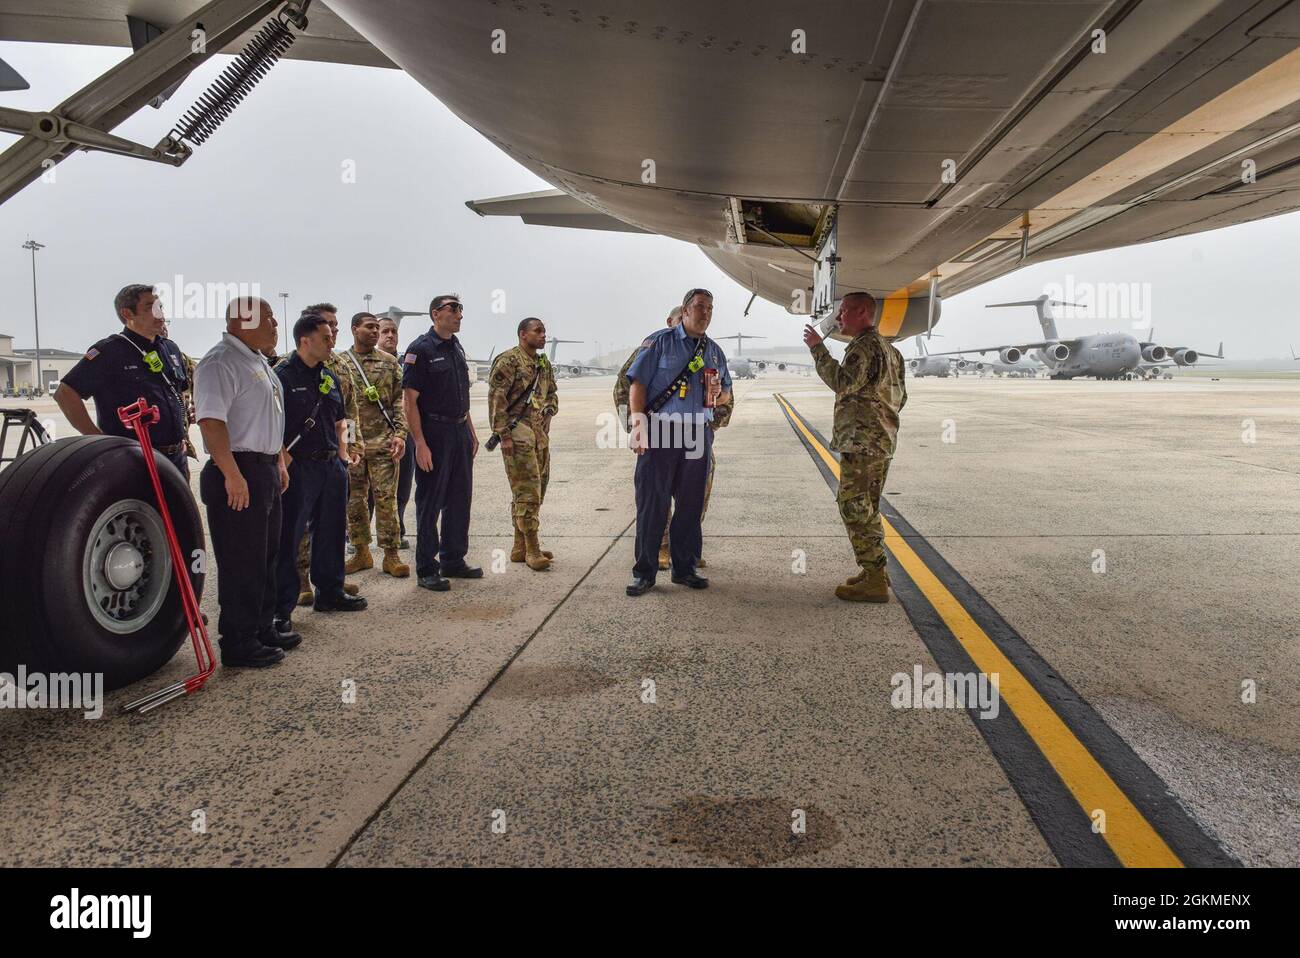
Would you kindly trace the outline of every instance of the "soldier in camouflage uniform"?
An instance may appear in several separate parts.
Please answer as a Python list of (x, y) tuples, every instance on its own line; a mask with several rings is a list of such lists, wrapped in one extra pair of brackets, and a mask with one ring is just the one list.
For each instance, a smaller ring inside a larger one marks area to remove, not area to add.
[[(364, 456), (364, 441), (355, 426), (359, 419), (357, 401), (358, 391), (351, 366), (333, 348), (329, 358), (323, 365), (338, 384), (344, 400), (348, 424), (348, 451), (350, 461), (355, 464)], [(311, 532), (309, 527), (299, 547), (297, 566), (300, 584), (299, 605), (310, 605), (314, 599), (309, 580), (310, 546)], [(332, 347), (336, 346), (338, 329), (337, 308), (328, 302), (305, 307), (301, 314), (318, 313), (326, 319), (331, 331)], [(344, 589), (348, 595), (357, 595), (360, 589), (354, 584), (345, 582)]]
[(345, 572), (352, 573), (372, 568), (374, 564), (369, 548), (371, 537), (369, 501), (372, 493), (377, 520), (379, 546), (384, 550), (383, 572), (398, 578), (409, 577), (409, 568), (398, 556), (400, 541), (396, 494), (399, 463), (404, 453), (407, 430), (402, 399), (401, 367), (395, 357), (377, 348), (380, 330), (379, 320), (372, 314), (364, 312), (352, 316), (351, 324), (354, 346), (344, 354), (358, 388), (359, 431), (365, 447), (364, 458), (349, 469), (348, 523), (349, 537), (357, 552), (345, 565)]
[[(630, 386), (627, 373), (643, 347), (638, 346), (624, 364), (617, 375), (613, 396), (616, 410), (625, 427), (629, 402)], [(728, 397), (725, 403), (720, 403), (714, 410), (714, 417), (709, 425), (714, 432), (728, 425), (734, 408), (734, 391)], [(668, 519), (660, 546), (658, 560), (659, 570), (667, 570), (670, 564), (669, 543), (669, 528), (672, 516), (672, 508), (670, 504)], [(711, 443), (709, 465), (704, 494), (704, 503), (701, 520), (705, 519), (717, 460)], [(681, 321), (683, 308), (675, 305), (667, 319), (667, 325), (672, 328)], [(699, 555), (696, 564), (697, 568), (707, 568), (707, 562)]]
[(875, 327), (876, 302), (868, 293), (850, 293), (842, 299), (838, 319), (842, 333), (855, 336), (847, 347), (842, 364), (835, 361), (812, 325), (805, 328), (804, 341), (810, 347), (818, 374), (836, 395), (831, 448), (840, 453), (839, 509), (861, 571), (835, 590), (837, 597), (851, 601), (887, 602), (889, 585), (879, 503), (896, 443), (900, 412), (906, 402), (905, 363), (898, 350), (880, 336)]
[[(541, 549), (538, 538), (540, 510), (549, 480), (550, 462), (548, 433), (551, 419), (558, 411), (558, 399), (553, 369), (543, 352), (546, 342), (545, 326), (540, 319), (529, 317), (520, 323), (518, 329), (519, 346), (496, 357), (489, 376), (488, 404), (491, 428), (500, 441), (507, 477), (511, 487), (514, 536), (511, 561), (524, 562), (536, 572), (550, 567), (553, 553)], [(524, 400), (535, 380), (536, 385), (525, 405)], [(509, 426), (517, 417), (518, 421), (512, 430)]]

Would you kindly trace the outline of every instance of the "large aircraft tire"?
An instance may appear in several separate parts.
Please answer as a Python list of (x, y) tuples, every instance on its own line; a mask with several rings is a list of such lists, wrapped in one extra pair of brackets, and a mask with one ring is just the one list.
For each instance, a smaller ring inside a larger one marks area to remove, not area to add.
[[(0, 672), (14, 674), (21, 663), (30, 672), (103, 673), (106, 689), (118, 688), (148, 676), (170, 660), (187, 634), (179, 592), (175, 585), (162, 520), (137, 442), (119, 437), (76, 437), (42, 446), (0, 472), (0, 528), (5, 530), (6, 543), (0, 557)], [(205, 546), (199, 513), (188, 486), (178, 470), (160, 454), (153, 454), (196, 595), (202, 595), (204, 563), (195, 559)]]

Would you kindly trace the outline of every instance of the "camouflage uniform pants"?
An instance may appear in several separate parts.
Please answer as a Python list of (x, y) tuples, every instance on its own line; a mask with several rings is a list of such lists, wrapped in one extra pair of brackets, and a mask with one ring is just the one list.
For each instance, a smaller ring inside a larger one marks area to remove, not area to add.
[(354, 546), (370, 545), (371, 540), (369, 498), (373, 492), (379, 547), (386, 549), (397, 549), (400, 543), (396, 498), (399, 465), (381, 448), (374, 454), (367, 453), (358, 464), (349, 466), (349, 494), (347, 512), (349, 539)]
[(840, 514), (845, 526), (859, 566), (864, 570), (883, 569), (886, 564), (886, 555), (883, 544), (883, 530), (879, 507), (880, 500), (891, 458), (868, 452), (842, 452), (840, 459), (840, 484), (837, 498)]
[[(701, 523), (706, 516), (716, 464), (716, 460), (711, 445), (709, 452), (710, 459), (704, 494), (704, 502), (701, 517)], [(673, 511), (671, 502), (668, 513), (668, 521), (666, 525), (661, 545), (661, 552), (667, 554), (670, 548), (669, 541), (669, 532)]]
[(514, 455), (502, 455), (512, 495), (512, 524), (526, 532), (536, 532), (540, 529), (539, 516), (549, 480), (550, 455), (548, 437), (539, 427), (535, 429), (527, 424), (521, 423), (511, 432), (514, 448)]

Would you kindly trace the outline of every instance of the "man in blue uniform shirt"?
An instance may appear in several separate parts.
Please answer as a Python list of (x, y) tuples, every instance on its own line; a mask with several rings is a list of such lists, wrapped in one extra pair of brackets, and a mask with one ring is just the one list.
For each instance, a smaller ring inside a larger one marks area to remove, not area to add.
[(416, 568), (418, 586), (435, 591), (446, 591), (451, 587), (448, 577), (481, 578), (483, 569), (466, 564), (471, 503), (473, 462), (479, 445), (469, 411), (469, 371), (464, 351), (457, 337), (464, 309), (457, 294), (436, 295), (429, 308), (433, 327), (410, 344), (402, 358), (405, 413), (415, 451), (415, 470), (417, 522)]
[[(695, 563), (702, 550), (701, 520), (711, 447), (713, 407), (730, 400), (732, 383), (722, 349), (705, 335), (712, 317), (713, 297), (706, 289), (691, 289), (683, 299), (682, 323), (654, 333), (642, 343), (642, 350), (629, 369), (629, 421), (632, 425), (631, 447), (638, 456), (635, 475), (637, 523), (633, 577), (625, 592), (630, 596), (639, 596), (653, 587), (658, 569), (658, 552), (666, 524), (670, 501), (676, 504), (669, 532), (673, 582), (699, 589), (707, 587), (709, 581), (695, 572)], [(706, 383), (706, 370), (716, 371), (711, 383)]]
[(284, 441), (289, 465), (289, 484), (282, 498), (282, 529), (277, 560), (275, 625), (279, 632), (292, 632), (291, 614), (298, 597), (297, 552), (309, 520), (313, 527), (310, 574), (315, 588), (314, 609), (324, 612), (365, 610), (367, 600), (344, 593), (344, 550), (348, 485), (345, 405), (340, 388), (323, 364), (330, 354), (332, 337), (326, 318), (316, 313), (307, 313), (296, 321), (293, 332), (297, 350), (274, 369), (282, 384), (285, 409)]
[[(150, 430), (151, 445), (188, 477), (186, 447), (188, 412), (182, 396), (191, 386), (179, 347), (164, 335), (165, 318), (151, 286), (133, 283), (118, 291), (113, 306), (123, 329), (95, 343), (63, 378), (53, 397), (73, 428), (86, 435), (101, 434), (136, 438), (134, 431), (128, 431), (118, 416), (118, 408), (135, 402), (142, 397), (159, 409), (160, 419)], [(92, 423), (84, 400), (94, 399), (96, 420)]]

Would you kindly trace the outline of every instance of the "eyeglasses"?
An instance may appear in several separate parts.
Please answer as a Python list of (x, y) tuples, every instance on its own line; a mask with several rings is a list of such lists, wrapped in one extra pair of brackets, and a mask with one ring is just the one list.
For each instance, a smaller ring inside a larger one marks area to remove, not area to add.
[(448, 309), (455, 313), (463, 312), (463, 304), (456, 302), (448, 302), (450, 303), (445, 303), (438, 307), (438, 310)]

